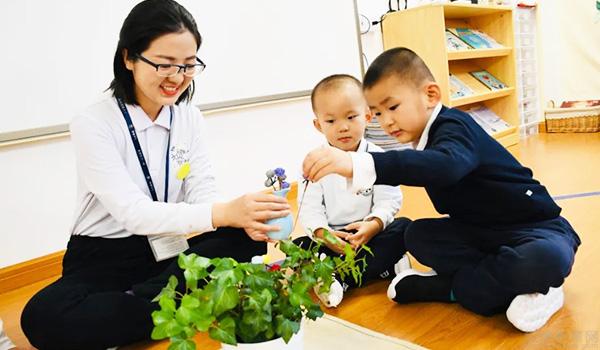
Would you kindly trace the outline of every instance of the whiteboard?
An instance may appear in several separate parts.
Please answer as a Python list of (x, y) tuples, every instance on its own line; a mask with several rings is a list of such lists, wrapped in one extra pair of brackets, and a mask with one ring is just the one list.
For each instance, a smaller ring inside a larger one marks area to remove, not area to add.
[[(355, 0), (234, 0), (226, 1), (204, 0), (180, 0), (194, 16), (204, 41), (198, 54), (207, 65), (206, 70), (196, 78), (196, 91), (193, 102), (203, 109), (209, 109), (304, 95), (323, 77), (336, 73), (345, 73), (360, 77), (363, 72)], [(0, 142), (14, 139), (64, 131), (73, 116), (98, 99), (112, 79), (112, 64), (121, 24), (131, 9), (139, 0), (55, 0), (1, 0), (0, 5), (0, 42), (2, 46), (0, 65), (4, 81), (0, 93), (3, 111), (0, 115)]]

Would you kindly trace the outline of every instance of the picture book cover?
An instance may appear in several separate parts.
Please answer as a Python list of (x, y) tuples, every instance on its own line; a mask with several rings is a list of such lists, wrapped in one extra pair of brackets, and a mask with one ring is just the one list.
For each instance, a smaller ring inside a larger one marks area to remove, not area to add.
[(448, 51), (469, 50), (473, 48), (470, 46), (450, 31), (446, 30), (445, 32), (446, 38), (446, 43)]
[(480, 105), (467, 110), (465, 111), (489, 134), (494, 134), (506, 130), (512, 126), (502, 119), (490, 109), (482, 105)]
[(500, 48), (504, 47), (504, 46), (497, 42), (497, 41), (487, 34), (483, 32), (477, 30), (473, 30), (473, 32), (485, 40), (491, 48)]
[(482, 70), (478, 71), (474, 71), (469, 73), (486, 86), (491, 90), (498, 90), (503, 89), (508, 87), (508, 86), (496, 78), (488, 72), (485, 70)]
[[(469, 28), (448, 28), (449, 31), (459, 37), (463, 41), (475, 49), (482, 49), (498, 47), (484, 37), (479, 35), (476, 31)], [(496, 45), (500, 44), (495, 43)]]
[(450, 84), (450, 97), (454, 99), (454, 98), (458, 98), (468, 96), (474, 94), (473, 90), (457, 77), (454, 75), (450, 74), (449, 78)]

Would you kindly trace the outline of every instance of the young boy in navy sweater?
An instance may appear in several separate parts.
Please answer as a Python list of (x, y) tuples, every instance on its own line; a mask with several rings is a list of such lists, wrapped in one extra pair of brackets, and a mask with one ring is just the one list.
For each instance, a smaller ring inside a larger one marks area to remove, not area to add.
[(437, 211), (448, 217), (416, 220), (407, 229), (405, 235), (406, 248), (422, 263), (434, 269), (428, 273), (406, 270), (396, 276), (388, 288), (388, 297), (399, 303), (428, 301), (455, 302), (478, 314), (491, 315), (505, 311), (509, 321), (521, 331), (532, 332), (542, 327), (563, 304), (562, 284), (570, 272), (580, 239), (567, 220), (560, 216), (561, 208), (557, 206), (544, 187), (532, 177), (531, 170), (522, 166), (509, 152), (490, 136), (467, 113), (441, 105), (441, 89), (427, 66), (417, 54), (407, 48), (395, 48), (382, 53), (369, 68), (364, 78), (363, 88), (371, 110), (377, 117), (385, 131), (401, 142), (412, 142), (416, 149), (381, 153), (360, 153), (346, 152), (330, 147), (321, 147), (309, 153), (304, 160), (303, 169), (306, 178), (316, 181), (328, 174), (336, 173), (351, 179), (350, 187), (358, 189), (378, 184), (420, 186), (425, 188)]

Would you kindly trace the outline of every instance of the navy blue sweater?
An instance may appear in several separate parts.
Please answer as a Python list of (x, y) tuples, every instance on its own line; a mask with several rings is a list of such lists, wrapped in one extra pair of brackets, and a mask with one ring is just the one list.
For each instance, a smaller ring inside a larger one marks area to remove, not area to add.
[(431, 126), (426, 147), (423, 151), (409, 150), (372, 153), (377, 177), (376, 184), (420, 186), (425, 188), (433, 204), (438, 212), (463, 222), (481, 226), (490, 226), (520, 224), (550, 219), (559, 216), (561, 210), (552, 199), (544, 186), (533, 178), (531, 170), (523, 166), (502, 146), (482, 129), (468, 114), (460, 110), (443, 107)]

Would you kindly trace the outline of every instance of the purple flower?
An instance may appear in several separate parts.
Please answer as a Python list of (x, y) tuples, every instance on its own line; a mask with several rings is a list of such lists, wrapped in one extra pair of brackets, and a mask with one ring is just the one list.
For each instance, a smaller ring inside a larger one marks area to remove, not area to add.
[(284, 181), (284, 182), (281, 183), (281, 189), (285, 189), (290, 187), (290, 184)]
[(274, 172), (277, 177), (281, 177), (285, 175), (285, 170), (282, 168), (276, 168), (274, 171)]

